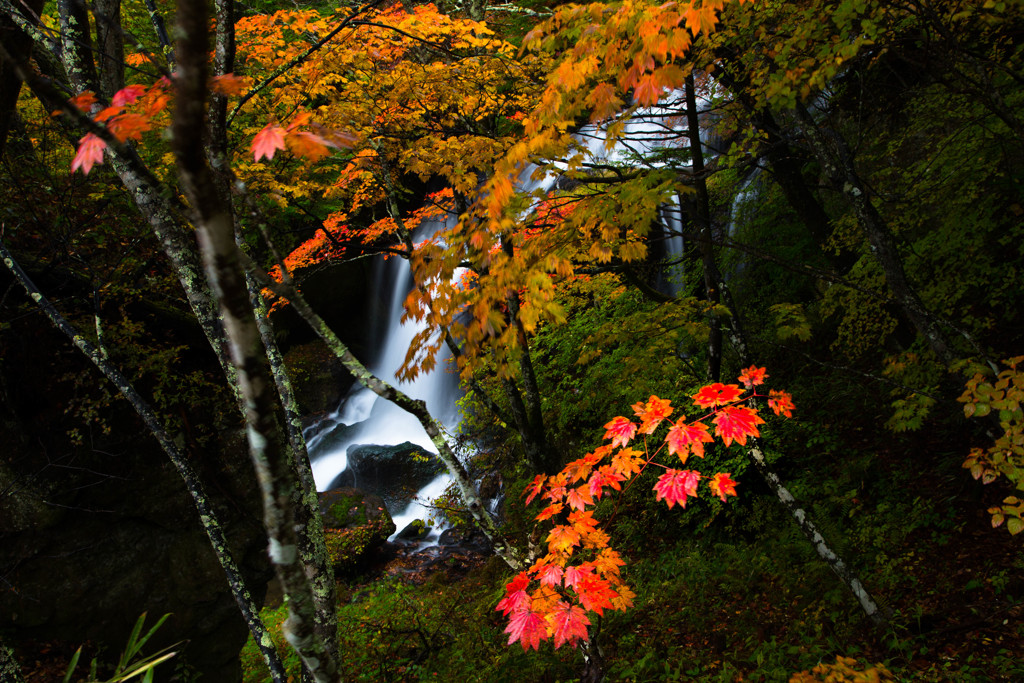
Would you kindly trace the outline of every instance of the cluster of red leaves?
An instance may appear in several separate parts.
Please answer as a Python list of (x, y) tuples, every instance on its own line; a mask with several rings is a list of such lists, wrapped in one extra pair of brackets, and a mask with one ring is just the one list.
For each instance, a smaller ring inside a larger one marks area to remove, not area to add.
[[(552, 520), (553, 527), (546, 538), (549, 552), (506, 585), (506, 595), (495, 608), (509, 617), (509, 644), (519, 641), (525, 650), (551, 637), (556, 648), (588, 639), (591, 611), (602, 616), (605, 609), (623, 610), (631, 606), (634, 595), (624, 583), (619, 569), (625, 564), (618, 553), (608, 546), (609, 539), (592, 509), (605, 493), (618, 490), (651, 464), (664, 470), (654, 486), (657, 501), (664, 500), (670, 509), (677, 503), (685, 508), (688, 500), (697, 496), (702, 474), (695, 470), (672, 468), (654, 460), (664, 449), (685, 465), (690, 454), (704, 458), (704, 445), (719, 436), (727, 447), (734, 442), (744, 445), (749, 437), (759, 437), (758, 425), (764, 423), (754, 407), (736, 405), (760, 395), (753, 389), (768, 377), (764, 368), (750, 367), (738, 377), (749, 393), (737, 385), (716, 383), (703, 387), (691, 397), (695, 405), (708, 412), (689, 422), (683, 414), (673, 423), (667, 421), (675, 411), (670, 401), (653, 396), (632, 406), (637, 421), (619, 415), (605, 425), (605, 444), (569, 464), (555, 476), (538, 475), (524, 491), (527, 506), (538, 496), (549, 503), (536, 517), (537, 522)], [(728, 472), (719, 472), (708, 478), (708, 489), (723, 502), (736, 494), (736, 483)], [(792, 400), (786, 392), (772, 390), (769, 405), (776, 415), (791, 416)], [(647, 438), (668, 423), (668, 433), (652, 454)], [(643, 437), (643, 451), (629, 447), (638, 434)], [(714, 425), (713, 435), (707, 421)]]
[[(312, 115), (308, 112), (301, 112), (293, 118), (292, 122), (286, 127), (271, 123), (266, 125), (253, 139), (251, 146), (255, 162), (265, 157), (270, 161), (274, 158), (276, 151), (288, 149), (296, 156), (315, 162), (327, 156), (332, 148), (351, 148), (358, 140), (350, 134), (340, 131), (330, 131), (316, 125), (311, 121)], [(305, 127), (313, 127), (317, 132), (301, 129)]]
[[(173, 93), (172, 81), (163, 76), (148, 87), (140, 84), (129, 85), (115, 93), (109, 106), (99, 109), (100, 103), (94, 93), (85, 91), (70, 99), (70, 103), (86, 115), (98, 109), (92, 116), (94, 121), (105, 125), (108, 131), (120, 142), (141, 141), (143, 133), (153, 130), (156, 119), (168, 109)], [(269, 124), (254, 137), (251, 147), (256, 162), (262, 158), (273, 159), (275, 152), (287, 148), (295, 155), (315, 162), (328, 154), (331, 148), (351, 147), (356, 139), (347, 133), (320, 129), (312, 122), (310, 112), (299, 112), (287, 127)], [(80, 170), (87, 175), (95, 165), (102, 164), (107, 143), (91, 131), (81, 138), (71, 165), (72, 172)], [(247, 80), (231, 74), (211, 78), (209, 86), (212, 92), (227, 96), (238, 96), (248, 88)], [(311, 132), (302, 128), (312, 128), (317, 132)]]
[[(130, 140), (141, 141), (143, 133), (150, 131), (153, 126), (152, 120), (165, 111), (170, 100), (171, 82), (164, 76), (148, 87), (136, 84), (125, 87), (114, 94), (110, 105), (96, 111), (93, 117), (94, 121), (105, 124), (110, 133), (121, 143)], [(107, 146), (106, 142), (93, 133), (88, 133), (81, 138), (71, 166), (72, 172), (80, 170), (87, 175), (94, 166), (103, 163), (103, 152)], [(70, 99), (71, 104), (87, 116), (100, 105), (94, 93), (85, 91)]]

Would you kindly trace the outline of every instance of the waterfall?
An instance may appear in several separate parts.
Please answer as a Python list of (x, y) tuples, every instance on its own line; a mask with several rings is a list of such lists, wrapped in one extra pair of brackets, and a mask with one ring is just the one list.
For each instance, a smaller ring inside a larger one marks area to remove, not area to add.
[[(436, 452), (425, 432), (415, 418), (361, 386), (355, 386), (335, 411), (307, 430), (306, 437), (311, 457), (313, 473), (318, 490), (327, 490), (348, 468), (350, 447), (364, 445), (393, 446), (410, 442), (432, 453)], [(395, 374), (404, 361), (411, 339), (423, 328), (415, 321), (401, 323), (404, 302), (412, 286), (410, 269), (403, 259), (381, 259), (375, 266), (374, 289), (387, 297), (373, 317), (372, 347), (376, 350), (367, 365), (379, 377), (394, 384), (411, 397), (425, 401), (431, 414), (449, 429), (457, 427), (459, 417), (456, 405), (458, 390), (456, 375), (445, 371), (447, 356), (438, 359), (437, 369), (406, 384), (398, 382)], [(626, 124), (620, 138), (609, 149), (604, 128), (599, 125), (586, 125), (576, 135), (588, 162), (600, 165), (628, 165), (661, 149), (675, 148), (688, 144), (682, 105), (683, 91), (669, 93), (663, 105), (638, 109)], [(390, 510), (399, 532), (414, 519), (426, 519), (431, 513), (422, 503), (443, 493), (451, 478), (444, 473), (421, 488), (415, 499), (401, 511)], [(535, 166), (524, 169), (518, 183), (520, 192), (546, 194), (558, 181), (560, 163), (534, 179)], [(661, 209), (662, 219), (669, 231), (666, 253), (678, 255), (682, 252), (681, 209), (676, 199)], [(444, 225), (436, 220), (432, 225), (421, 226), (416, 239), (428, 236)], [(700, 98), (701, 113), (709, 112), (710, 101)], [(702, 131), (702, 140), (708, 145), (707, 131)], [(671, 276), (678, 279), (682, 273), (676, 272)]]
[[(401, 383), (396, 376), (414, 336), (426, 326), (415, 320), (402, 322), (405, 300), (413, 286), (410, 268), (404, 259), (381, 257), (374, 267), (374, 283), (381, 300), (378, 313), (384, 324), (378, 326), (376, 320), (370, 321), (375, 330), (372, 340), (373, 356), (365, 363), (373, 373), (415, 399), (424, 400), (431, 414), (449, 430), (457, 427), (459, 416), (456, 404), (458, 393), (457, 375), (447, 371), (450, 353), (444, 348), (433, 371), (420, 374), (413, 382)], [(318, 491), (326, 490), (347, 469), (350, 448), (363, 445), (394, 446), (409, 442), (436, 455), (436, 450), (418, 420), (410, 414), (357, 383), (342, 401), (338, 409), (307, 430), (305, 435), (310, 454), (313, 474)], [(445, 472), (420, 489), (415, 498), (401, 511), (389, 510), (399, 532), (415, 519), (428, 519), (431, 510), (423, 505), (443, 493), (451, 478)], [(425, 221), (417, 231), (416, 238), (432, 235), (447, 224), (442, 220)], [(430, 538), (436, 540), (440, 530), (435, 530)]]

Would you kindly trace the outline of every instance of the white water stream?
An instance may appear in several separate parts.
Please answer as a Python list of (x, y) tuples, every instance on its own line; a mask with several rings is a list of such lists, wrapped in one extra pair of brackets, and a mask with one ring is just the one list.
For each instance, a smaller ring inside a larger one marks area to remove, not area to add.
[[(349, 447), (363, 445), (390, 446), (410, 442), (432, 453), (437, 451), (415, 417), (357, 383), (336, 411), (307, 431), (307, 442), (311, 455), (313, 475), (318, 491), (326, 490), (348, 466)], [(376, 340), (374, 356), (366, 362), (372, 372), (413, 398), (425, 401), (431, 414), (451, 431), (457, 426), (459, 417), (456, 403), (458, 396), (457, 376), (448, 371), (448, 351), (444, 349), (433, 372), (420, 374), (414, 382), (401, 383), (396, 376), (413, 338), (424, 326), (415, 321), (402, 322), (403, 304), (412, 287), (411, 272), (405, 260), (393, 257), (375, 264), (374, 284), (383, 304), (380, 314), (386, 319), (380, 339)], [(443, 473), (422, 488), (402, 511), (389, 510), (397, 527), (396, 534), (416, 519), (427, 520), (430, 515), (429, 503), (444, 492), (450, 481), (449, 475)], [(350, 426), (343, 438), (333, 442), (328, 449), (318, 447), (338, 425)], [(432, 234), (442, 227), (439, 222), (425, 223), (417, 232), (426, 235)], [(435, 542), (441, 530), (436, 524), (425, 544)]]

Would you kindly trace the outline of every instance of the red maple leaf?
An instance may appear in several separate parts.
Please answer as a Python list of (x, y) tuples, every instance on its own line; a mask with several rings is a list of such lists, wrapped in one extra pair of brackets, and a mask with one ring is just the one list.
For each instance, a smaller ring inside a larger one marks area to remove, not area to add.
[(585, 610), (578, 606), (571, 605), (563, 601), (559, 600), (548, 617), (553, 628), (554, 646), (557, 650), (564, 642), (574, 646), (579, 639), (587, 640), (588, 636), (587, 627), (592, 624), (587, 617)]
[(635, 404), (633, 407), (635, 415), (641, 419), (642, 423), (639, 429), (640, 433), (645, 434), (652, 434), (663, 420), (669, 416), (673, 411), (669, 400), (662, 400), (653, 394), (648, 401)]
[(712, 493), (720, 498), (724, 503), (726, 500), (726, 495), (736, 496), (735, 486), (737, 482), (731, 479), (731, 473), (716, 473), (709, 483)]
[(716, 426), (716, 435), (722, 438), (727, 447), (735, 440), (738, 444), (744, 445), (748, 436), (759, 437), (759, 432), (756, 425), (765, 423), (752, 408), (738, 406), (727, 406), (718, 412), (713, 419)]
[(525, 652), (530, 646), (537, 650), (541, 641), (547, 639), (547, 621), (541, 613), (526, 609), (521, 609), (514, 614), (505, 632), (510, 634), (509, 645), (519, 640)]
[(269, 124), (258, 133), (257, 133), (252, 142), (251, 150), (253, 151), (255, 160), (258, 161), (263, 157), (272, 160), (277, 150), (285, 150), (285, 142), (284, 138), (285, 130), (279, 126)]
[(754, 386), (763, 384), (765, 380), (768, 376), (764, 367), (759, 368), (753, 365), (742, 371), (738, 379), (740, 383), (745, 385), (748, 389)]
[(81, 169), (84, 174), (88, 174), (94, 165), (102, 164), (103, 160), (103, 151), (106, 147), (106, 143), (101, 139), (92, 133), (88, 133), (80, 139), (78, 150), (72, 162), (71, 167), (72, 172)]
[(530, 598), (525, 589), (529, 586), (530, 582), (528, 575), (524, 572), (520, 572), (513, 581), (506, 584), (506, 597), (499, 602), (495, 611), (501, 611), (507, 615), (517, 610), (528, 608), (530, 604)]
[(704, 424), (699, 422), (686, 425), (684, 416), (669, 431), (665, 440), (668, 445), (669, 455), (678, 453), (681, 461), (684, 465), (690, 453), (700, 457), (704, 457), (704, 443), (713, 442), (713, 438), (708, 431), (708, 427)]
[(684, 470), (668, 469), (666, 473), (661, 476), (653, 488), (657, 492), (656, 501), (665, 499), (670, 509), (675, 503), (679, 503), (684, 509), (689, 496), (696, 496), (697, 485), (701, 474), (692, 470)]
[(610, 465), (600, 467), (600, 469), (592, 474), (588, 482), (590, 492), (595, 498), (599, 500), (603, 494), (604, 487), (609, 486), (616, 490), (622, 490), (618, 482), (625, 481), (624, 477), (616, 472)]
[(606, 432), (604, 436), (605, 439), (612, 439), (611, 447), (622, 446), (626, 446), (636, 433), (638, 426), (626, 418), (621, 416), (617, 416), (610, 422), (605, 425)]
[(543, 490), (544, 485), (548, 477), (544, 475), (537, 475), (531, 483), (526, 488), (523, 495), (527, 495), (526, 505), (529, 505), (536, 496), (540, 494)]
[(715, 383), (703, 387), (692, 397), (695, 403), (702, 408), (711, 408), (731, 403), (737, 399), (741, 394), (741, 389), (735, 384), (726, 385), (719, 383)]
[(787, 417), (792, 417), (792, 411), (795, 407), (792, 401), (791, 395), (784, 391), (771, 390), (768, 402), (769, 407), (777, 415), (784, 415)]
[(555, 587), (561, 585), (564, 572), (563, 568), (556, 564), (547, 564), (537, 574), (539, 580), (542, 586), (550, 586)]
[(123, 88), (115, 93), (111, 100), (111, 106), (118, 107), (128, 105), (133, 103), (147, 91), (146, 87), (142, 85), (136, 84)]
[(577, 566), (571, 566), (565, 569), (564, 576), (564, 582), (566, 587), (575, 588), (583, 580), (593, 574), (594, 570), (594, 566), (589, 563), (585, 563)]

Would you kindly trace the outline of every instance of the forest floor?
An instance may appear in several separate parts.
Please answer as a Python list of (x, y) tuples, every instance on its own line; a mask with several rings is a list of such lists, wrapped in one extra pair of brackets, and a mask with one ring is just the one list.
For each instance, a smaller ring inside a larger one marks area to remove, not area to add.
[[(1024, 681), (1024, 557), (1020, 539), (992, 527), (984, 498), (992, 496), (959, 468), (935, 469), (901, 459), (885, 474), (895, 486), (875, 495), (863, 488), (850, 491), (813, 502), (809, 511), (822, 517), (827, 535), (844, 537), (837, 545), (890, 616), (887, 628), (872, 627), (854, 599), (816, 556), (775, 502), (763, 495), (747, 509), (741, 529), (737, 522), (683, 529), (671, 541), (656, 533), (643, 540), (620, 532), (628, 563), (628, 583), (637, 595), (634, 608), (623, 613), (607, 613), (597, 626), (610, 681), (826, 681), (888, 680), (909, 681)], [(511, 574), (498, 559), (455, 557), (420, 572), (392, 566), (370, 578), (339, 584), (341, 635), (347, 681), (577, 681), (583, 658), (568, 646), (556, 651), (546, 642), (536, 651), (506, 646), (505, 621), (495, 607)], [(252, 651), (245, 653), (246, 682), (265, 681)], [(915, 487), (904, 486), (903, 477), (916, 467)], [(267, 613), (275, 625), (284, 616), (280, 609)], [(887, 460), (876, 451), (874, 463)]]

